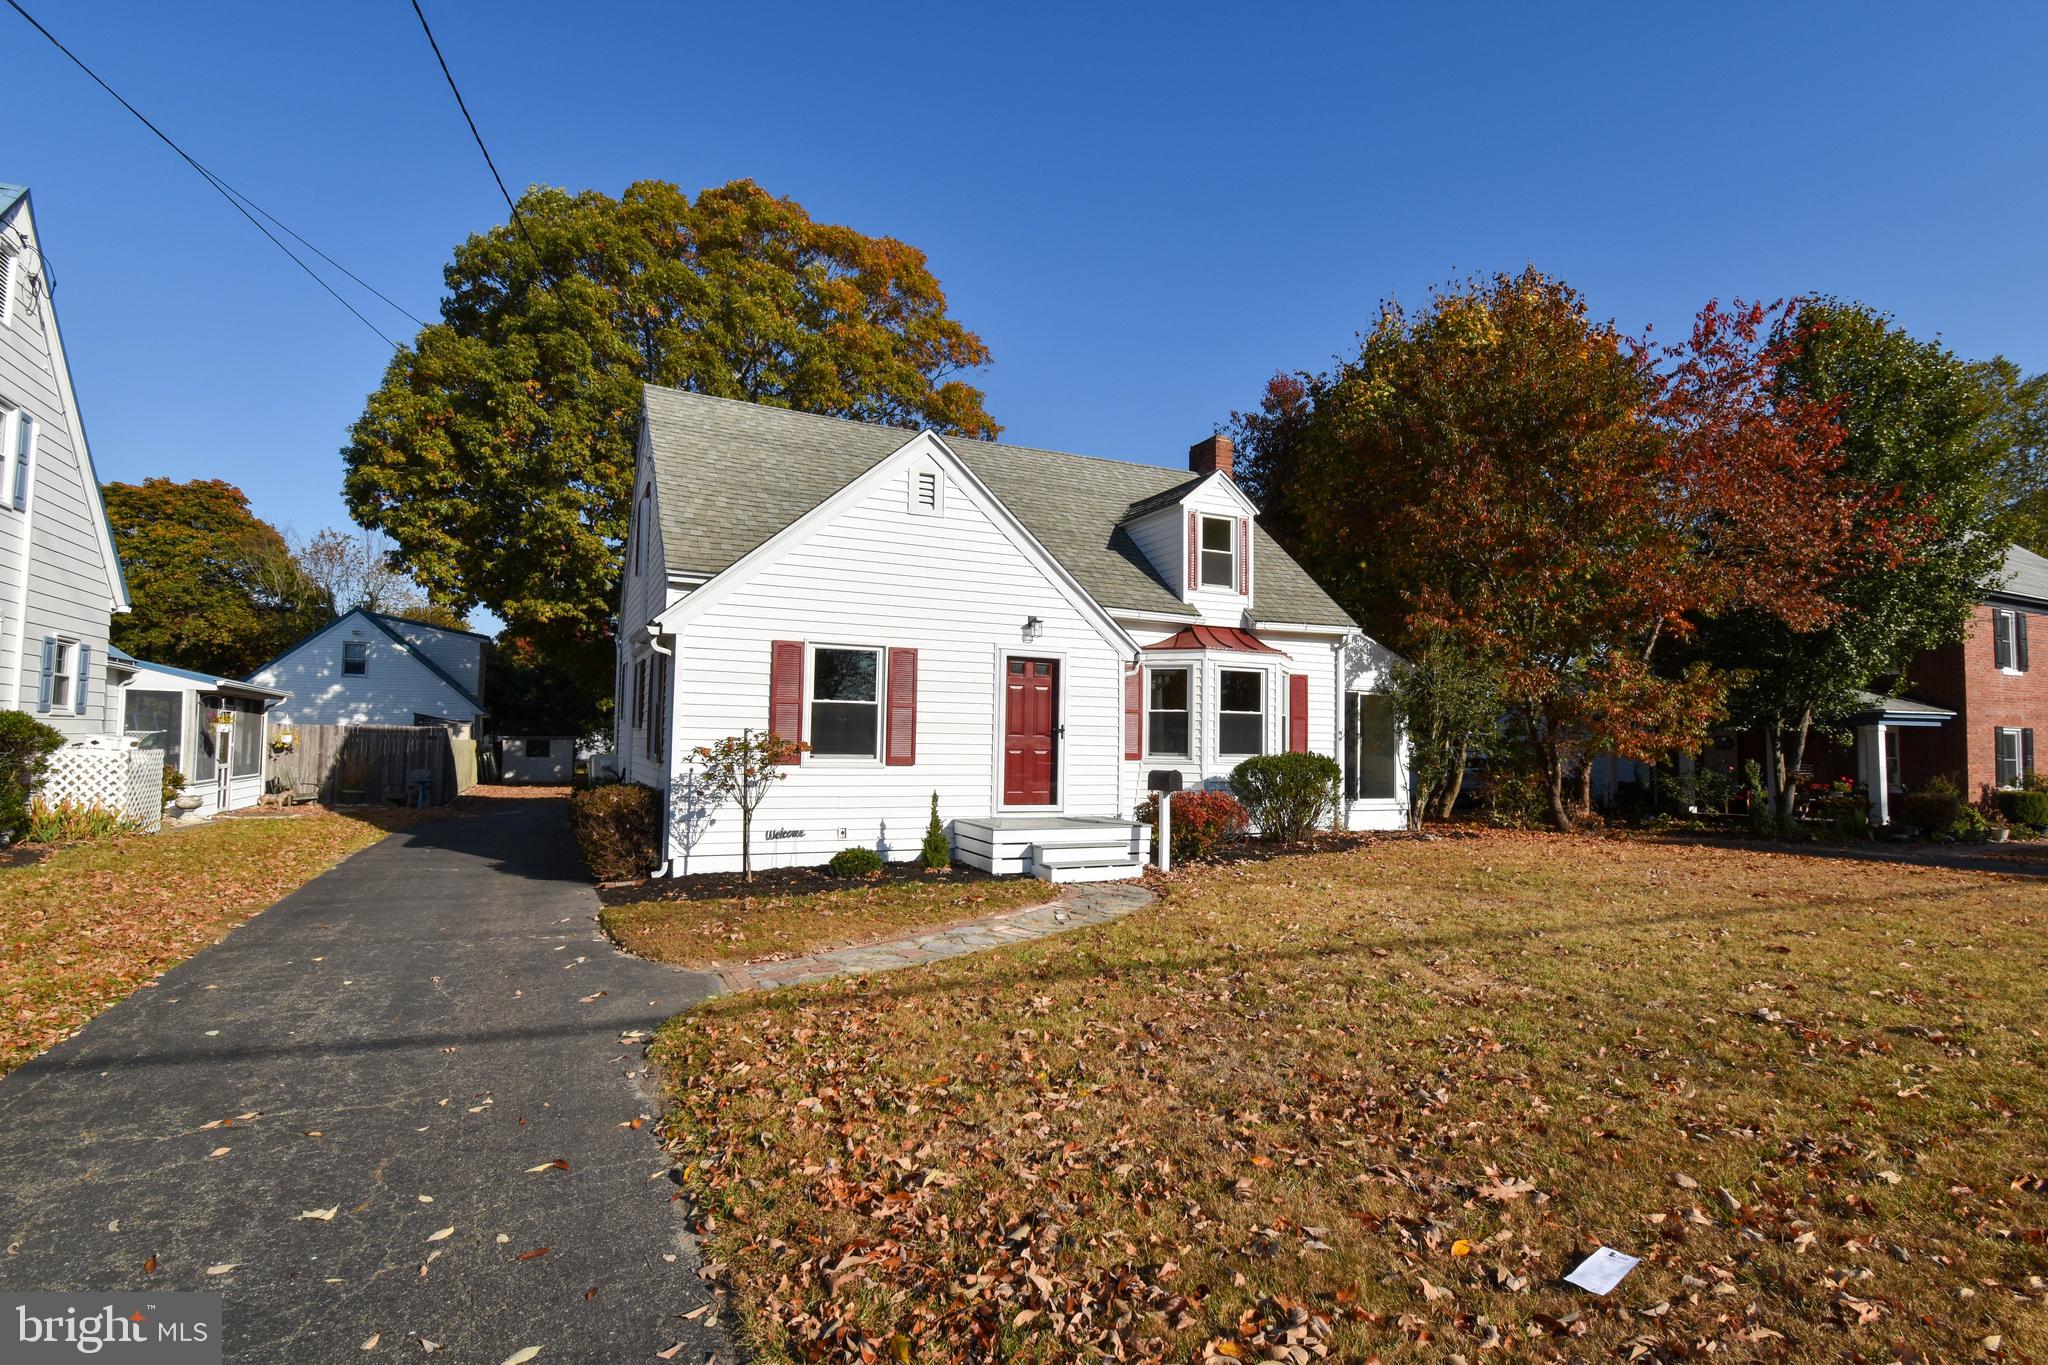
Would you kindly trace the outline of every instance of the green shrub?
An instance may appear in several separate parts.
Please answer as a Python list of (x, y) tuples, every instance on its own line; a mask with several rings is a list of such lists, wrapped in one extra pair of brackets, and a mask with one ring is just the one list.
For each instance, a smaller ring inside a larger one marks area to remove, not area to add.
[(2011, 823), (2038, 829), (2048, 829), (2048, 792), (2025, 790), (1999, 791), (1998, 798), (2001, 811)]
[(71, 843), (103, 838), (122, 832), (129, 825), (121, 814), (97, 804), (66, 800), (52, 805), (37, 797), (30, 806), (27, 838), (34, 843)]
[(1900, 796), (1893, 815), (1898, 822), (1914, 827), (1924, 836), (1943, 836), (1956, 823), (1959, 813), (1964, 807), (1960, 797), (1951, 789), (1943, 790), (1930, 785), (1926, 790)]
[(930, 817), (921, 848), (920, 861), (925, 868), (933, 870), (944, 870), (950, 867), (952, 858), (951, 845), (940, 817), (938, 806), (938, 795), (936, 791), (932, 794)]
[(63, 744), (62, 733), (22, 712), (0, 709), (0, 845), (25, 834), (30, 820), (29, 798), (47, 770), (48, 756)]
[(1956, 818), (1946, 832), (1949, 838), (1958, 843), (1976, 843), (1985, 842), (1992, 824), (1985, 815), (1973, 806), (1964, 805), (1959, 808)]
[(1303, 839), (1332, 820), (1337, 809), (1342, 773), (1337, 761), (1323, 754), (1288, 753), (1247, 758), (1231, 772), (1230, 788), (1244, 808), (1247, 817), (1266, 838), (1289, 842)]
[(163, 771), (162, 782), (162, 802), (166, 808), (184, 792), (188, 778), (174, 765), (166, 761)]
[[(1195, 790), (1171, 793), (1171, 855), (1175, 862), (1193, 861), (1207, 857), (1223, 842), (1242, 833), (1249, 823), (1244, 806), (1228, 792)], [(1155, 828), (1159, 816), (1156, 793), (1138, 808), (1137, 819)]]
[(653, 868), (658, 857), (657, 838), (662, 812), (661, 793), (642, 784), (608, 784), (571, 793), (569, 822), (589, 872), (600, 882), (644, 877)]
[(1870, 809), (1867, 798), (1853, 793), (1832, 792), (1813, 799), (1810, 804), (1813, 811), (1835, 837), (1846, 840), (1866, 839), (1871, 833)]
[(868, 877), (880, 872), (883, 866), (883, 859), (874, 849), (862, 846), (852, 846), (844, 849), (834, 855), (827, 864), (827, 870), (833, 876), (850, 879)]

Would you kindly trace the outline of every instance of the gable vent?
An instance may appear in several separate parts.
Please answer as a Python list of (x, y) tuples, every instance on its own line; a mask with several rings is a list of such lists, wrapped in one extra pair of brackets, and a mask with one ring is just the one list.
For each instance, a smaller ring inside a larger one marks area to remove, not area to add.
[(910, 509), (913, 513), (927, 515), (939, 515), (942, 511), (940, 473), (932, 467), (914, 471), (909, 488)]

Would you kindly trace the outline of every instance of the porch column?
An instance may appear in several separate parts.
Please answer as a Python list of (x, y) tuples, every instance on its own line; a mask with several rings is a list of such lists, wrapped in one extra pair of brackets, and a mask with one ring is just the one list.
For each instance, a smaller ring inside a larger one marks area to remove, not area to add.
[(1889, 824), (1889, 774), (1887, 770), (1885, 734), (1887, 728), (1882, 722), (1857, 728), (1860, 776), (1868, 789), (1872, 824), (1875, 828)]

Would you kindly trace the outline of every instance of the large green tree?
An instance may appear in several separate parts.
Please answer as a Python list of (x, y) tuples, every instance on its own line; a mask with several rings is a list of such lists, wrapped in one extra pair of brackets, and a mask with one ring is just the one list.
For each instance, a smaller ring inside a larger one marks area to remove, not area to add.
[(1988, 411), (1979, 429), (1979, 439), (1995, 462), (2001, 498), (2005, 508), (2004, 536), (2036, 553), (2048, 555), (2048, 373), (2025, 377), (2018, 366), (2002, 356), (1972, 367), (1972, 373), (1987, 391)]
[(176, 481), (154, 477), (139, 484), (109, 483), (102, 494), (129, 589), (133, 609), (112, 619), (112, 642), (141, 659), (233, 677), (246, 675), (331, 619), (332, 604), (323, 592), (300, 576), (283, 535), (253, 514), (241, 490), (221, 480)]
[(1831, 406), (1836, 411), (1842, 474), (1886, 495), (1860, 504), (1852, 544), (1867, 552), (1844, 560), (1819, 585), (1830, 606), (1825, 623), (1811, 628), (1752, 611), (1733, 611), (1709, 623), (1701, 639), (1708, 659), (1747, 678), (1730, 701), (1734, 719), (1763, 733), (1779, 783), (1774, 796), (1786, 814), (1798, 805), (1797, 773), (1814, 729), (1830, 730), (1858, 708), (1858, 691), (1910, 685), (1906, 672), (1916, 653), (1959, 639), (2004, 554), (2002, 469), (2008, 447), (1988, 425), (1998, 406), (1984, 374), (1936, 342), (1915, 339), (1885, 314), (1860, 304), (1823, 298), (1808, 301), (1781, 326), (1792, 356), (1777, 379), (1780, 392)]
[(643, 180), (619, 196), (536, 187), (520, 200), (517, 224), (469, 237), (447, 268), (442, 316), (396, 356), (350, 434), (345, 489), (354, 519), (391, 536), (402, 568), (438, 603), (491, 609), (519, 636), (573, 669), (593, 699), (609, 696), (610, 636), (627, 515), (642, 382), (730, 398), (976, 438), (998, 433), (978, 390), (955, 376), (988, 362), (985, 344), (946, 313), (946, 299), (922, 252), (900, 242), (813, 220), (800, 206), (741, 180), (690, 197), (670, 183)]

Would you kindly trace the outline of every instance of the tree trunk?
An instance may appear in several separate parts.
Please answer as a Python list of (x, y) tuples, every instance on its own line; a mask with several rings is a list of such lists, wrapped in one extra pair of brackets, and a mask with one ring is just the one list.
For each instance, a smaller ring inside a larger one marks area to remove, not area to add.
[(1545, 744), (1542, 749), (1544, 761), (1547, 792), (1554, 828), (1559, 832), (1570, 833), (1574, 827), (1571, 812), (1567, 803), (1564, 767), (1565, 756), (1560, 746)]
[(1452, 817), (1456, 803), (1459, 797), (1469, 752), (1469, 741), (1461, 739), (1455, 749), (1453, 765), (1444, 784), (1444, 790), (1439, 808), (1439, 817), (1447, 820)]
[(1791, 762), (1786, 769), (1785, 780), (1787, 794), (1784, 806), (1787, 820), (1796, 817), (1800, 806), (1800, 796), (1796, 774), (1802, 768), (1812, 722), (1812, 712), (1810, 708), (1803, 710), (1794, 734), (1795, 738)]
[(1590, 818), (1593, 812), (1593, 796), (1592, 791), (1594, 762), (1593, 755), (1589, 752), (1581, 757), (1578, 774), (1579, 787), (1578, 800), (1578, 813), (1580, 818)]
[(747, 805), (743, 791), (740, 803), (742, 836), (742, 886), (751, 886), (751, 807)]

